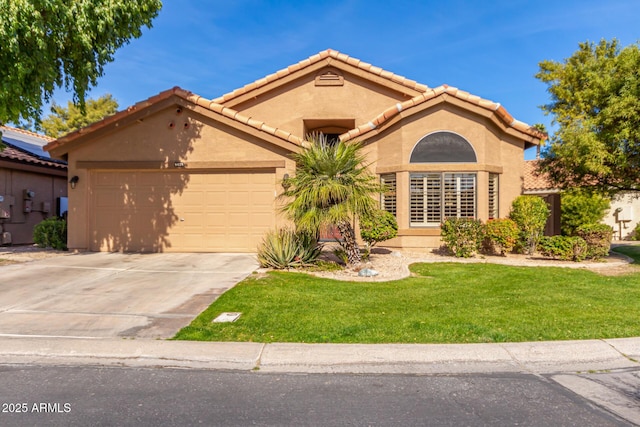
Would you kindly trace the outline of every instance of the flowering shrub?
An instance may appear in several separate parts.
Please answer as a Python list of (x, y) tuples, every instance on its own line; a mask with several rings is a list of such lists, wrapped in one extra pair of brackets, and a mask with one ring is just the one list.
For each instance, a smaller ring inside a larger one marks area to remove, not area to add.
[(480, 220), (469, 218), (447, 218), (443, 223), (441, 227), (441, 238), (451, 253), (457, 257), (470, 257), (479, 251), (484, 236), (482, 223)]
[(496, 253), (502, 255), (512, 251), (518, 239), (519, 233), (519, 229), (517, 225), (513, 220), (506, 218), (502, 219), (496, 219), (490, 220), (485, 224), (484, 231), (484, 246), (488, 253)]

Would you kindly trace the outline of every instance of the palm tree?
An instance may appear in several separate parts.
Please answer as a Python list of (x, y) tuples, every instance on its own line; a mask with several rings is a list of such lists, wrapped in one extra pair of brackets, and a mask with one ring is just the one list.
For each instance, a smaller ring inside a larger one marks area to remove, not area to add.
[(290, 199), (281, 209), (293, 220), (298, 230), (318, 234), (322, 227), (336, 225), (344, 240), (343, 244), (351, 267), (361, 264), (361, 256), (354, 229), (352, 224), (357, 218), (370, 213), (377, 207), (377, 202), (372, 196), (384, 190), (364, 163), (365, 158), (361, 151), (362, 145), (357, 142), (339, 141), (332, 144), (322, 134), (311, 136), (308, 145), (293, 156), (296, 163), (296, 175), (283, 182), (286, 189), (282, 196)]

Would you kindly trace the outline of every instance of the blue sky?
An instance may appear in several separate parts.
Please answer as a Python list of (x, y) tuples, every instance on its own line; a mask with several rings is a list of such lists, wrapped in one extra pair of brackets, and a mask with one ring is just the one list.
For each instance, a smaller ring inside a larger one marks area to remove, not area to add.
[[(549, 101), (546, 86), (535, 78), (539, 62), (546, 59), (561, 61), (576, 51), (580, 42), (617, 38), (623, 46), (640, 41), (640, 1), (634, 0), (478, 1), (463, 0), (383, 1), (349, 0), (342, 1), (165, 0), (163, 8), (151, 29), (145, 29), (143, 36), (119, 50), (90, 96), (96, 97), (106, 93), (114, 94), (122, 109), (176, 85), (208, 98), (214, 98), (297, 62), (323, 50), (331, 48), (432, 87), (445, 83), (502, 104), (514, 117), (529, 124), (543, 123), (550, 127), (551, 118), (543, 115), (539, 106)], [(61, 91), (55, 97), (57, 103), (65, 103), (71, 96)]]

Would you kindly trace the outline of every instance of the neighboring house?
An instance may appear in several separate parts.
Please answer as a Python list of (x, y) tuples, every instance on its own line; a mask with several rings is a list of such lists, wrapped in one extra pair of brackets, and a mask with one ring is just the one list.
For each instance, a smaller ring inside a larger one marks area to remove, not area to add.
[(57, 214), (60, 198), (64, 207), (67, 194), (67, 166), (65, 162), (52, 159), (42, 146), (54, 140), (48, 137), (23, 130), (0, 125), (0, 131), (5, 148), (0, 151), (0, 244), (33, 244), (33, 227), (44, 219)]
[(69, 248), (96, 251), (254, 251), (268, 229), (288, 223), (279, 212), (282, 177), (296, 173), (291, 155), (305, 145), (305, 135), (319, 131), (333, 138), (362, 141), (372, 171), (392, 190), (382, 197), (382, 206), (396, 215), (399, 225), (398, 237), (386, 242), (385, 246), (416, 249), (440, 246), (440, 221), (449, 216), (476, 217), (485, 220), (507, 215), (513, 199), (522, 193), (525, 149), (540, 144), (542, 133), (511, 117), (501, 105), (448, 86), (428, 87), (333, 50), (327, 50), (211, 101), (177, 87), (163, 92), (88, 127), (51, 142), (45, 147), (54, 157), (69, 161), (69, 177), (78, 184), (69, 194)]
[[(560, 190), (552, 185), (546, 175), (540, 175), (536, 174), (538, 160), (525, 161), (525, 176), (523, 190), (523, 194), (529, 194), (538, 195), (544, 198), (548, 203), (551, 209), (551, 215), (547, 224), (546, 235), (551, 235), (560, 234)], [(634, 230), (640, 219), (640, 198), (626, 193), (615, 196), (611, 201), (610, 209), (605, 214), (604, 223), (612, 227), (614, 232), (613, 237), (614, 240), (628, 240), (632, 238)]]
[(543, 198), (547, 203), (550, 210), (550, 214), (547, 221), (544, 233), (546, 236), (561, 235), (561, 209), (560, 190), (551, 186), (548, 177), (544, 174), (539, 175), (537, 171), (539, 160), (525, 160), (523, 191), (523, 195), (535, 195)]

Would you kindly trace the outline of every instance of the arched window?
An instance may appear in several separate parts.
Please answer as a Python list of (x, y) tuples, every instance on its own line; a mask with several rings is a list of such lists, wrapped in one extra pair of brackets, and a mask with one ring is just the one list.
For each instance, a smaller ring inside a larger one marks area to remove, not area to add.
[(438, 131), (430, 134), (422, 138), (414, 147), (410, 157), (410, 163), (477, 163), (477, 158), (474, 149), (466, 139), (455, 133), (447, 131)]

